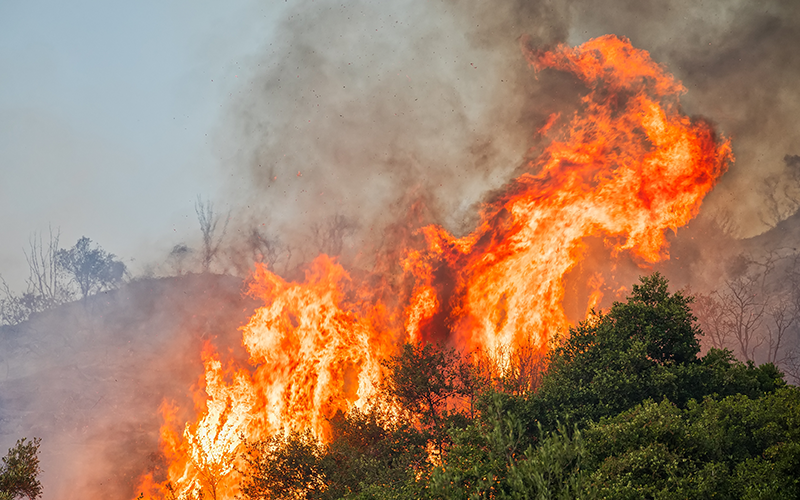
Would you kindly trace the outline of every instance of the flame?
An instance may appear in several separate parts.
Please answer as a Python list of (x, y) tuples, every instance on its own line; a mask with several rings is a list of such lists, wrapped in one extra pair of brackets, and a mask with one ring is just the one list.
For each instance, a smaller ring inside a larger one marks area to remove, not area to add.
[(601, 273), (596, 273), (591, 276), (588, 283), (592, 290), (590, 294), (586, 310), (586, 317), (590, 316), (595, 309), (599, 307), (599, 304), (604, 295), (601, 288), (604, 283), (603, 277)]
[[(526, 58), (536, 71), (555, 70), (570, 72), (588, 88), (580, 107), (570, 118), (554, 113), (539, 132), (553, 138), (549, 146), (483, 208), (477, 229), (459, 239), (437, 225), (420, 228), (423, 244), (405, 249), (399, 266), (409, 289), (386, 304), (378, 290), (370, 290), (370, 279), (356, 284), (339, 263), (323, 254), (310, 264), (303, 283), (288, 282), (262, 266), (257, 266), (249, 291), (265, 303), (241, 330), (253, 367), (225, 374), (214, 354), (206, 354), (205, 403), (200, 405), (198, 422), (187, 424), (181, 437), (173, 431), (164, 431), (162, 441), (169, 464), (168, 479), (159, 484), (146, 476), (140, 488), (159, 498), (169, 493), (185, 499), (201, 490), (215, 498), (235, 498), (235, 464), (242, 439), (260, 439), (277, 432), (309, 429), (323, 442), (327, 434), (327, 419), (334, 413), (373, 404), (383, 374), (381, 362), (404, 341), (446, 340), (465, 349), (493, 353), (497, 371), (506, 370), (516, 347), (525, 346), (544, 353), (553, 334), (569, 325), (562, 307), (565, 274), (579, 262), (588, 236), (602, 237), (614, 255), (627, 251), (645, 265), (668, 257), (665, 233), (689, 222), (732, 159), (729, 141), (718, 139), (709, 123), (682, 115), (677, 97), (686, 90), (661, 66), (627, 40), (608, 35), (574, 48), (562, 45), (547, 51), (524, 49)], [(589, 310), (601, 299), (602, 275), (594, 276)]]
[(265, 399), (264, 425), (267, 430), (279, 430), (283, 428), (311, 429), (317, 436), (325, 436), (326, 418), (352, 407), (363, 408), (376, 391), (380, 376), (380, 360), (387, 354), (381, 330), (372, 323), (364, 305), (349, 301), (343, 291), (350, 282), (347, 272), (327, 256), (322, 255), (310, 264), (304, 284), (288, 283), (262, 266), (258, 266), (250, 290), (252, 295), (263, 298), (267, 305), (259, 309), (243, 329), (243, 342), (258, 368), (254, 377)]
[(207, 344), (203, 354), (205, 370), (204, 383), (204, 392), (208, 399), (197, 402), (202, 416), (195, 424), (186, 424), (181, 437), (176, 430), (175, 408), (168, 404), (162, 405), (161, 411), (164, 422), (161, 433), (162, 450), (169, 464), (167, 481), (156, 483), (151, 475), (146, 475), (142, 481), (139, 490), (157, 498), (167, 498), (179, 491), (178, 498), (196, 496), (201, 492), (207, 492), (213, 499), (226, 498), (218, 493), (231, 490), (235, 484), (231, 475), (239, 458), (243, 431), (249, 427), (257, 412), (259, 396), (247, 370), (238, 370), (227, 376), (212, 347)]
[[(437, 270), (419, 275), (417, 301), (432, 287), (448, 298), (426, 316), (447, 328), (464, 345), (502, 353), (532, 335), (534, 343), (545, 349), (549, 336), (568, 325), (561, 304), (564, 296), (563, 277), (579, 260), (586, 236), (601, 235), (616, 253), (626, 250), (646, 263), (667, 257), (665, 229), (675, 230), (696, 215), (703, 197), (709, 192), (732, 158), (728, 141), (718, 141), (711, 127), (703, 121), (693, 121), (679, 112), (678, 96), (685, 89), (662, 67), (653, 62), (646, 52), (633, 48), (627, 40), (607, 35), (574, 48), (560, 46), (548, 52), (527, 51), (528, 60), (536, 70), (551, 68), (572, 72), (590, 89), (564, 131), (496, 199), (484, 207), (478, 230), (458, 240), (439, 227), (423, 228), (428, 242), (428, 252), (408, 254), (415, 267)], [(436, 276), (447, 276), (447, 288), (436, 284)], [(501, 366), (509, 360), (497, 360)]]

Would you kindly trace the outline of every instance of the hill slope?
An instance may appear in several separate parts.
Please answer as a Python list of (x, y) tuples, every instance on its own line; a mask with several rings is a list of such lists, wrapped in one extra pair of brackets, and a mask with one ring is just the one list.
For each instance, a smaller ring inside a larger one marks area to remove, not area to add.
[(41, 437), (42, 480), (45, 499), (126, 498), (138, 473), (145, 469), (143, 462), (157, 459), (151, 455), (157, 449), (160, 406), (165, 399), (174, 401), (189, 412), (193, 405), (187, 391), (202, 375), (200, 352), (205, 340), (213, 340), (217, 348), (243, 361), (246, 357), (237, 328), (252, 314), (256, 303), (241, 295), (242, 281), (229, 276), (191, 275), (180, 277), (141, 280), (112, 291), (47, 311), (18, 326), (0, 328), (0, 450), (5, 451), (20, 437)]

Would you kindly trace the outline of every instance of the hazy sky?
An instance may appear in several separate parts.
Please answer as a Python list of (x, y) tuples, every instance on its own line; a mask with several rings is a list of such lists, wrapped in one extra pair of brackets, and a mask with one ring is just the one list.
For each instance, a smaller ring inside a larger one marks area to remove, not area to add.
[(197, 229), (193, 205), (198, 194), (214, 199), (225, 159), (220, 158), (213, 140), (230, 93), (235, 91), (240, 68), (270, 40), (273, 23), (283, 3), (248, 0), (208, 1), (138, 1), (79, 0), (68, 2), (50, 0), (5, 0), (0, 3), (0, 225), (0, 273), (17, 289), (27, 274), (23, 251), (32, 232), (61, 228), (61, 247), (70, 247), (84, 234), (126, 261), (135, 270), (143, 259), (156, 258)]

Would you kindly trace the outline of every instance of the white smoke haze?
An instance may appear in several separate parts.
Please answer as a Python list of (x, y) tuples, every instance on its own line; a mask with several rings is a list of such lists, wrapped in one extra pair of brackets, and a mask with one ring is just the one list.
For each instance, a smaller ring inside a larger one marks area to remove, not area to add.
[[(527, 66), (520, 49), (523, 34), (531, 45), (576, 44), (608, 32), (627, 37), (662, 63), (685, 85), (684, 110), (716, 122), (719, 131), (732, 139), (736, 161), (708, 199), (698, 219), (672, 237), (671, 260), (659, 266), (676, 287), (710, 288), (725, 274), (725, 261), (739, 250), (731, 236), (746, 237), (766, 231), (764, 181), (771, 176), (790, 182), (788, 155), (800, 155), (800, 95), (796, 90), (800, 75), (800, 5), (794, 0), (692, 2), (688, 0), (598, 0), (507, 2), (398, 0), (393, 2), (310, 0), (291, 3), (281, 25), (259, 57), (242, 65), (240, 89), (232, 97), (216, 141), (230, 181), (217, 212), (224, 218), (233, 206), (223, 253), (212, 270), (245, 275), (260, 251), (252, 242), (254, 228), (273, 243), (278, 252), (274, 268), (285, 276), (331, 244), (348, 266), (369, 270), (373, 251), (391, 244), (388, 226), (406, 218), (414, 201), (425, 205), (410, 226), (436, 222), (458, 235), (472, 229), (480, 202), (507, 182), (541, 147), (537, 131), (553, 112), (570, 113), (578, 106), (582, 87), (569, 77), (548, 71), (537, 74)], [(219, 350), (243, 359), (238, 329), (255, 305), (240, 297), (240, 280), (191, 276), (168, 280), (143, 280), (115, 292), (48, 312), (15, 329), (0, 329), (0, 451), (22, 436), (42, 436), (44, 498), (132, 498), (136, 476), (157, 462), (159, 404), (172, 398), (191, 414), (191, 388), (202, 371), (199, 352), (203, 339), (214, 337)], [(588, 243), (587, 260), (567, 276), (569, 294), (581, 295), (587, 280), (598, 270), (630, 285), (643, 270), (633, 259), (610, 265), (601, 240)], [(313, 234), (338, 215), (347, 218), (337, 244)], [(578, 303), (565, 305), (571, 318), (584, 313)], [(158, 265), (166, 274), (175, 263), (165, 262)], [(722, 219), (730, 221), (725, 231), (717, 226)]]

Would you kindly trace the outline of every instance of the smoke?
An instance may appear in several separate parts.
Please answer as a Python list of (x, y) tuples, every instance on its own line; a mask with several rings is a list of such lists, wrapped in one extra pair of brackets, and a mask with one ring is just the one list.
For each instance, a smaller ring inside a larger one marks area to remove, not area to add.
[(572, 29), (573, 33), (591, 36), (607, 31), (630, 37), (635, 46), (647, 49), (657, 61), (663, 62), (686, 86), (687, 92), (682, 101), (687, 113), (703, 115), (716, 122), (721, 132), (732, 138), (736, 161), (707, 202), (707, 210), (728, 213), (736, 223), (735, 234), (745, 237), (760, 233), (769, 227), (764, 221), (764, 180), (783, 169), (785, 155), (800, 152), (800, 136), (797, 132), (796, 120), (800, 109), (800, 96), (795, 90), (800, 74), (800, 60), (796, 56), (796, 48), (800, 43), (800, 5), (791, 0), (778, 0), (761, 2), (731, 1), (694, 2), (681, 0), (662, 2), (607, 1), (593, 2), (594, 7), (576, 10), (575, 23), (584, 29)]
[[(522, 58), (520, 37), (526, 35), (529, 45), (545, 47), (561, 41), (576, 44), (608, 32), (630, 38), (635, 46), (646, 49), (681, 80), (688, 90), (682, 101), (687, 112), (716, 122), (720, 131), (733, 138), (736, 162), (707, 203), (706, 213), (735, 222), (732, 233), (744, 237), (768, 229), (763, 217), (764, 179), (782, 170), (784, 155), (800, 152), (800, 135), (791, 133), (800, 105), (795, 86), (800, 74), (800, 60), (792, 54), (800, 39), (800, 8), (791, 0), (753, 2), (627, 1), (571, 1), (479, 2), (475, 0), (374, 2), (311, 1), (295, 2), (260, 58), (251, 62), (252, 72), (234, 99), (220, 142), (232, 182), (229, 188), (241, 211), (235, 218), (243, 225), (268, 221), (272, 231), (296, 248), (302, 248), (316, 225), (338, 214), (357, 222), (358, 229), (349, 235), (344, 254), (362, 255), (403, 208), (403, 200), (426, 199), (428, 218), (418, 223), (438, 222), (457, 235), (473, 229), (478, 205), (490, 191), (503, 185), (540, 146), (537, 133), (552, 112), (570, 113), (579, 103), (581, 88), (571, 78), (552, 72), (535, 73)], [(314, 248), (294, 255), (310, 257)]]
[(553, 43), (567, 37), (562, 11), (546, 4), (488, 6), (478, 2), (423, 2), (407, 0), (393, 3), (324, 1), (299, 3), (290, 13), (261, 59), (252, 63), (257, 69), (234, 100), (225, 145), (234, 149), (229, 167), (235, 181), (231, 191), (248, 214), (257, 213), (256, 220), (270, 219), (274, 232), (297, 243), (309, 235), (313, 224), (337, 214), (357, 220), (359, 230), (351, 239), (352, 246), (375, 240), (380, 229), (397, 218), (398, 202), (425, 198), (430, 219), (459, 234), (469, 230), (476, 219), (476, 206), (486, 191), (505, 184), (535, 144), (535, 131), (545, 124), (550, 113), (565, 109), (577, 96), (578, 85), (559, 74), (536, 77), (521, 55), (519, 37), (527, 32), (543, 43)]
[[(575, 45), (610, 32), (628, 38), (682, 81), (687, 90), (681, 100), (685, 113), (713, 122), (719, 133), (732, 139), (735, 162), (705, 201), (699, 217), (670, 237), (670, 260), (648, 269), (663, 271), (676, 286), (708, 291), (726, 278), (726, 262), (744, 249), (736, 239), (762, 233), (797, 210), (791, 196), (800, 192), (800, 181), (788, 161), (800, 152), (800, 134), (794, 133), (800, 105), (795, 83), (800, 80), (800, 60), (794, 55), (800, 43), (800, 8), (794, 0), (692, 2), (688, 0), (599, 0), (481, 2), (473, 0), (374, 2), (296, 1), (259, 58), (251, 61), (251, 73), (233, 98), (220, 144), (231, 179), (229, 192), (239, 205), (233, 219), (241, 238), (230, 246), (241, 270), (252, 263), (245, 248), (253, 227), (266, 228), (275, 243), (291, 249), (274, 269), (284, 274), (327, 248), (314, 238), (322, 227), (344, 216), (351, 230), (341, 233), (341, 260), (349, 267), (371, 268), (370, 257), (423, 224), (438, 223), (457, 236), (473, 230), (481, 203), (517, 175), (543, 147), (538, 133), (553, 112), (568, 116), (578, 107), (585, 89), (569, 76), (551, 71), (536, 72), (526, 64), (520, 45), (544, 48), (560, 42)], [(605, 278), (603, 307), (625, 296), (627, 286), (649, 268), (625, 256), (612, 260), (600, 240), (588, 242), (584, 262), (567, 274), (567, 312), (573, 321), (582, 318), (587, 285), (599, 271)]]

